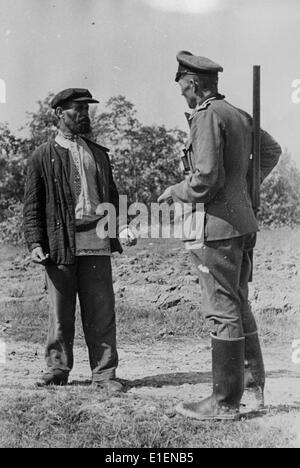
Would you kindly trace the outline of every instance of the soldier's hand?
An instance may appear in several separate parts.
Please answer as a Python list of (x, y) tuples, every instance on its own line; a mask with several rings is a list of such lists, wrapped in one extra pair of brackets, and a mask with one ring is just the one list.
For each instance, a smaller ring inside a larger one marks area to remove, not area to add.
[(173, 204), (173, 199), (171, 193), (171, 187), (168, 187), (163, 193), (163, 194), (159, 196), (158, 201), (158, 203), (163, 203), (165, 202), (169, 204), (169, 205)]
[(133, 246), (137, 244), (137, 238), (133, 231), (127, 226), (126, 226), (122, 228), (121, 229), (119, 235), (120, 243), (121, 241), (122, 246), (128, 247)]
[(41, 247), (37, 247), (33, 249), (31, 253), (31, 258), (33, 262), (38, 264), (45, 265), (49, 258), (49, 254), (44, 254), (43, 250)]

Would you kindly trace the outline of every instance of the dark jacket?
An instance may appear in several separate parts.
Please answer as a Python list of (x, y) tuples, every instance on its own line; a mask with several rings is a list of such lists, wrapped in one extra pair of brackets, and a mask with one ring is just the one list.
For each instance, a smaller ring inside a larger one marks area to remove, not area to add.
[[(75, 204), (70, 183), (70, 161), (68, 150), (59, 145), (52, 139), (35, 150), (28, 162), (24, 204), (24, 227), (25, 239), (30, 251), (40, 245), (49, 256), (51, 261), (56, 264), (73, 264), (75, 260)], [(97, 170), (97, 179), (100, 201), (113, 203), (118, 213), (119, 197), (118, 192), (114, 182), (107, 149), (89, 140), (85, 140), (94, 156)], [(123, 252), (118, 239), (111, 239), (111, 250)]]
[[(241, 236), (259, 230), (252, 206), (249, 191), (249, 170), (250, 156), (252, 152), (252, 118), (245, 112), (236, 108), (223, 99), (223, 96), (219, 95), (214, 100), (209, 99), (196, 109), (191, 119), (190, 137), (187, 146), (188, 153), (191, 169), (191, 173), (186, 179), (172, 187), (172, 196), (174, 200), (188, 203), (203, 203), (205, 214), (204, 236), (206, 240), (219, 240)], [(281, 153), (281, 149), (277, 142), (266, 132), (261, 129), (261, 172), (262, 180), (268, 175), (277, 163)]]

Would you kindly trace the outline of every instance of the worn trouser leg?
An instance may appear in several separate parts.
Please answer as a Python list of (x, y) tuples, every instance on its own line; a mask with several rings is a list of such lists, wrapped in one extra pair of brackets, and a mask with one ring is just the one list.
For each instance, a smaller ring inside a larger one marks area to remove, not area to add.
[[(197, 267), (202, 289), (203, 306), (206, 318), (213, 322), (212, 345), (213, 391), (211, 396), (196, 403), (190, 402), (178, 406), (177, 411), (186, 416), (202, 420), (213, 419), (234, 419), (239, 417), (239, 407), (244, 388), (244, 373), (245, 345), (243, 322), (249, 322), (249, 328), (252, 324), (251, 309), (247, 308), (243, 315), (241, 294), (245, 293), (245, 299), (248, 298), (248, 284), (245, 252), (247, 244), (251, 235), (246, 235), (241, 237), (218, 241), (206, 242), (198, 249), (192, 252), (193, 259)], [(241, 281), (243, 274), (245, 283), (241, 290)]]
[(89, 356), (94, 382), (110, 379), (115, 377), (115, 371), (118, 364), (118, 357), (116, 343), (116, 326), (114, 304), (114, 295), (112, 283), (111, 261), (109, 256), (85, 256), (77, 258), (78, 264), (77, 270), (78, 284), (78, 289), (84, 333), (89, 352)]
[(249, 290), (248, 285), (251, 272), (251, 261), (249, 255), (249, 249), (255, 248), (256, 236), (254, 233), (253, 236), (248, 238), (244, 248), (244, 252), (240, 278), (240, 285), (239, 292), (241, 303), (241, 308), (243, 328), (245, 337), (245, 388), (253, 388), (260, 408), (264, 406), (264, 400), (265, 372), (263, 358), (258, 335), (256, 322), (252, 312), (248, 297)]
[(249, 251), (255, 247), (256, 239), (256, 234), (251, 234), (246, 237), (243, 250), (243, 255), (241, 269), (240, 273), (239, 290), (239, 294), (241, 306), (242, 323), (243, 327), (244, 334), (248, 334), (257, 331), (257, 327), (256, 323), (251, 307), (248, 297), (249, 297), (249, 287), (248, 285), (251, 273), (252, 266)]
[(188, 402), (178, 406), (177, 411), (182, 415), (202, 420), (225, 419), (237, 419), (239, 415), (239, 408), (244, 389), (244, 369), (245, 337), (244, 339), (240, 305), (239, 288), (240, 274), (243, 256), (244, 237), (219, 241), (206, 242), (198, 249), (192, 252), (193, 259), (196, 264), (202, 288), (202, 300), (205, 317), (213, 323), (212, 344), (212, 364), (213, 390), (211, 396), (196, 402)]
[(239, 292), (240, 277), (243, 258), (243, 252), (245, 240), (245, 236), (241, 237), (217, 241), (210, 241), (203, 244), (202, 248), (192, 251), (192, 256), (197, 268), (202, 288), (202, 300), (206, 318), (212, 322), (214, 327), (213, 332), (215, 335), (223, 339), (239, 338), (243, 336), (243, 328), (241, 310), (241, 304)]
[(58, 265), (50, 264), (46, 266), (46, 278), (50, 304), (49, 311), (49, 324), (48, 335), (45, 354), (47, 366), (50, 373), (57, 374), (61, 371), (62, 374), (68, 374), (71, 370), (73, 366), (73, 347), (75, 327), (76, 289), (76, 265)]

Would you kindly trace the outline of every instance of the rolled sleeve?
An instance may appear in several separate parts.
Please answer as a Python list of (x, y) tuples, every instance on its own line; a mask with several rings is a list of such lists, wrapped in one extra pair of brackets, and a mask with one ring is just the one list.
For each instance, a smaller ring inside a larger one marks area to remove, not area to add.
[(280, 145), (276, 142), (272, 136), (265, 131), (261, 129), (261, 160), (260, 164), (261, 170), (261, 183), (269, 175), (278, 162), (282, 151)]

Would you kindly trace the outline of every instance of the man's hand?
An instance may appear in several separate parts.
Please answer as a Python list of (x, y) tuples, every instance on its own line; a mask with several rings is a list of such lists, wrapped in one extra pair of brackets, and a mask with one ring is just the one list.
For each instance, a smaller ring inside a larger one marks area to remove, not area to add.
[(129, 247), (137, 244), (137, 238), (131, 229), (127, 226), (121, 228), (119, 235), (120, 243), (121, 241), (122, 246), (127, 247)]
[(38, 264), (45, 265), (48, 260), (49, 256), (49, 254), (47, 254), (45, 255), (42, 248), (41, 247), (37, 247), (33, 249), (31, 253), (31, 258), (33, 262)]
[(158, 199), (158, 203), (163, 203), (165, 202), (169, 204), (169, 205), (173, 204), (173, 199), (171, 193), (171, 188), (173, 187), (168, 187)]

